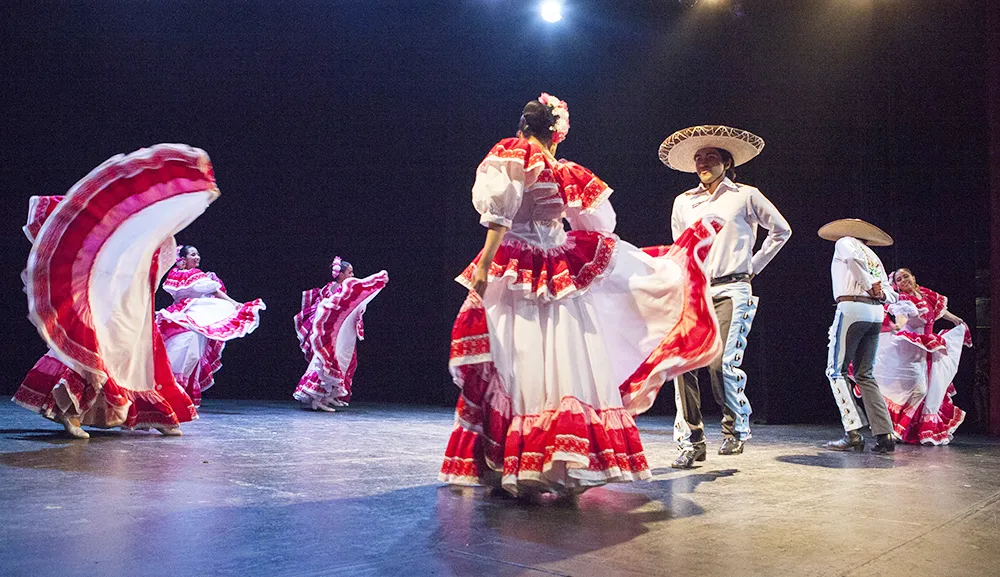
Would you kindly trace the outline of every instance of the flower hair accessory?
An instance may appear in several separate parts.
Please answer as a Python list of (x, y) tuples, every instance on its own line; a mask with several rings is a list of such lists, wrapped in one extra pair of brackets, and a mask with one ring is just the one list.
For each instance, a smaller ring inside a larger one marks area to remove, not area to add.
[(182, 250), (184, 247), (184, 245), (178, 245), (176, 248), (176, 255), (175, 266), (179, 266), (182, 262), (183, 261)]
[(565, 139), (570, 128), (568, 106), (565, 102), (554, 96), (543, 92), (538, 99), (539, 102), (549, 107), (553, 115), (556, 119), (554, 125), (549, 127), (552, 132), (552, 143), (557, 144)]
[(342, 261), (341, 257), (337, 256), (332, 260), (331, 266), (331, 273), (333, 278), (337, 279), (342, 271)]

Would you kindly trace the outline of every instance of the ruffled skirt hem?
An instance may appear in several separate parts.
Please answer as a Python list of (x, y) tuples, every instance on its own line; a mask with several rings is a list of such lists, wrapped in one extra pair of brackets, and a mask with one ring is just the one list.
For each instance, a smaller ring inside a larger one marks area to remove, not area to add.
[(948, 445), (953, 438), (954, 433), (964, 421), (966, 413), (952, 403), (952, 398), (956, 392), (954, 385), (950, 385), (937, 413), (924, 413), (925, 404), (923, 400), (915, 404), (901, 405), (885, 397), (886, 404), (894, 426), (894, 434), (904, 442), (909, 444)]
[(99, 385), (86, 379), (52, 356), (46, 355), (41, 358), (29, 372), (12, 399), (17, 404), (55, 422), (60, 422), (67, 417), (78, 417), (83, 425), (98, 428), (109, 428), (120, 427), (125, 429), (171, 428), (198, 418), (196, 407), (182, 390), (163, 392), (162, 387), (151, 391), (133, 391), (122, 388), (109, 381)]

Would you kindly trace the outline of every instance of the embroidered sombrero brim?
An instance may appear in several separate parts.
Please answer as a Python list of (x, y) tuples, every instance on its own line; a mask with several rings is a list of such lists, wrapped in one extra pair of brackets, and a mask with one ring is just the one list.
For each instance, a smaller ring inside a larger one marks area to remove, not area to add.
[(735, 167), (744, 164), (759, 154), (764, 147), (764, 140), (748, 131), (719, 125), (704, 125), (687, 128), (673, 133), (659, 147), (659, 159), (669, 167), (679, 171), (693, 173), (697, 171), (694, 158), (696, 151), (707, 147), (724, 149), (733, 155)]
[(833, 221), (824, 225), (819, 229), (818, 234), (821, 238), (832, 241), (836, 241), (843, 237), (852, 237), (864, 241), (871, 246), (891, 246), (894, 241), (890, 235), (878, 227), (863, 220), (854, 218), (847, 218)]

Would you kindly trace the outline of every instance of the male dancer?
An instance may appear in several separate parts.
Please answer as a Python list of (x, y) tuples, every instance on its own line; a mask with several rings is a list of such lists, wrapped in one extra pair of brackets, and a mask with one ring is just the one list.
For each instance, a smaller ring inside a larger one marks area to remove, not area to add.
[[(892, 288), (881, 260), (868, 246), (888, 246), (894, 243), (889, 235), (877, 227), (859, 219), (841, 219), (825, 225), (818, 230), (819, 237), (837, 242), (831, 268), (833, 294), (838, 306), (829, 333), (830, 338), (826, 373), (838, 404), (845, 433), (842, 439), (825, 443), (828, 450), (863, 452), (865, 441), (860, 431), (866, 422), (866, 413), (877, 442), (872, 450), (882, 454), (894, 451), (893, 425), (884, 400), (872, 373), (884, 314), (883, 304), (895, 303), (899, 297)], [(860, 413), (847, 380), (848, 366), (853, 362), (855, 380), (861, 391), (865, 414)]]
[[(734, 168), (754, 158), (764, 147), (763, 139), (746, 131), (724, 126), (696, 126), (676, 132), (665, 140), (659, 150), (659, 158), (671, 169), (698, 174), (700, 185), (675, 197), (671, 219), (671, 230), (675, 240), (689, 225), (710, 214), (726, 221), (710, 251), (706, 263), (711, 282), (711, 293), (725, 351), (708, 366), (715, 401), (723, 407), (722, 430), (724, 439), (718, 454), (729, 455), (743, 453), (745, 441), (751, 437), (750, 424), (751, 407), (745, 393), (746, 375), (740, 367), (759, 298), (752, 294), (751, 281), (769, 263), (791, 236), (790, 226), (773, 204), (756, 188), (735, 182)], [(676, 468), (691, 468), (695, 461), (705, 461), (707, 451), (700, 405), (700, 392), (697, 374), (694, 370), (675, 379), (675, 399), (677, 407), (674, 434), (682, 453), (672, 465)], [(759, 252), (753, 253), (758, 225), (769, 231)]]

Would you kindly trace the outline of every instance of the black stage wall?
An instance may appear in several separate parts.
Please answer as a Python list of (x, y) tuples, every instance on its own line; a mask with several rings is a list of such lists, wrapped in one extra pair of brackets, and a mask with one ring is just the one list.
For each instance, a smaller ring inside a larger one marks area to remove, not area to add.
[[(989, 274), (980, 276), (990, 280), (987, 287), (982, 287), (981, 294), (989, 296), (990, 309), (977, 314), (988, 319), (988, 327), (1000, 327), (1000, 261), (1000, 3), (993, 3), (989, 9), (989, 25), (988, 36), (989, 56), (987, 74), (989, 99), (990, 139), (991, 193), (989, 205), (991, 224), (989, 237), (990, 247)], [(987, 371), (977, 371), (977, 381), (989, 380), (989, 408), (988, 431), (994, 435), (1000, 435), (1000, 337), (995, 336), (986, 344), (989, 348)], [(977, 358), (981, 359), (984, 355), (982, 348), (977, 352)], [(979, 361), (977, 367), (985, 364)]]
[[(366, 313), (367, 341), (361, 344), (355, 395), (360, 400), (449, 403), (457, 396), (446, 370), (450, 326), (464, 293), (452, 279), (476, 253), (484, 237), (468, 195), (476, 165), (495, 140), (513, 134), (523, 102), (547, 90), (570, 103), (573, 129), (559, 154), (587, 165), (612, 185), (621, 236), (638, 245), (668, 243), (672, 197), (695, 183), (692, 176), (671, 172), (657, 161), (657, 146), (672, 131), (695, 123), (724, 123), (751, 129), (768, 141), (763, 155), (739, 172), (740, 180), (760, 187), (784, 213), (795, 231), (790, 242), (754, 284), (762, 300), (745, 362), (756, 414), (773, 422), (832, 420), (837, 415), (823, 374), (831, 306), (829, 267), (832, 245), (816, 237), (816, 228), (835, 217), (860, 216), (889, 230), (898, 243), (880, 252), (887, 266), (909, 266), (922, 283), (950, 297), (951, 310), (971, 323), (975, 320), (975, 263), (988, 260), (987, 0), (750, 0), (709, 3), (566, 0), (566, 19), (553, 26), (538, 20), (535, 1), (449, 0), (435, 2), (303, 0), (252, 2), (5, 2), (0, 34), (2, 77), (2, 181), (6, 209), (2, 228), (2, 392), (9, 395), (45, 348), (27, 319), (19, 277), (29, 247), (19, 230), (30, 194), (60, 194), (105, 158), (156, 142), (185, 142), (210, 152), (223, 196), (178, 239), (201, 248), (204, 269), (217, 271), (237, 299), (261, 297), (269, 304), (258, 332), (228, 346), (212, 397), (288, 398), (304, 366), (291, 325), (301, 290), (326, 282), (329, 261), (336, 253), (352, 261), (361, 275), (387, 268), (392, 281)], [(958, 405), (970, 411), (969, 428), (982, 427), (987, 408), (976, 397), (971, 353), (956, 380)], [(669, 390), (655, 410), (673, 410)]]

